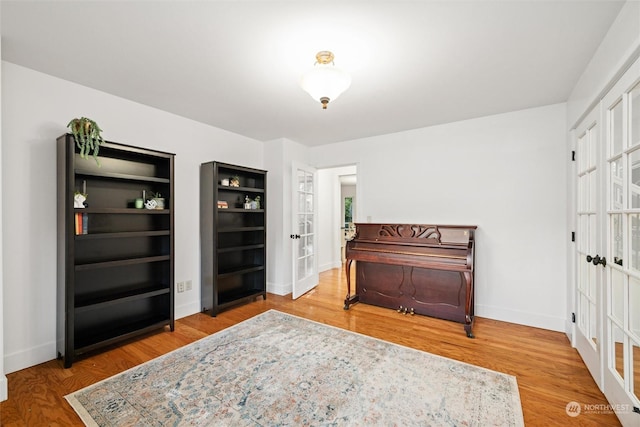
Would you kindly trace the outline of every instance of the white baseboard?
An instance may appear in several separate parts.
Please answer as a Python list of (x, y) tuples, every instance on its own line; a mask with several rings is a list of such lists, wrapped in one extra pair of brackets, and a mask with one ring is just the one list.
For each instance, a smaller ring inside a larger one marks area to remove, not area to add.
[[(28, 349), (19, 351), (12, 354), (5, 355), (4, 362), (5, 373), (7, 374), (37, 365), (41, 363), (47, 362), (57, 358), (56, 342), (46, 344)], [(175, 307), (175, 320), (184, 317), (200, 312), (199, 301)], [(4, 376), (0, 376), (0, 396), (2, 396), (2, 388)]]
[(56, 345), (55, 341), (50, 343), (49, 343), (16, 352), (11, 354), (5, 355), (4, 360), (4, 364), (5, 374), (7, 374), (55, 359), (57, 356)]
[(196, 313), (201, 312), (200, 302), (198, 301), (189, 303), (174, 307), (174, 318), (177, 319), (183, 318)]
[(7, 379), (5, 375), (0, 375), (0, 402), (4, 401), (8, 399)]
[(565, 333), (567, 336), (572, 346), (576, 346), (573, 340), (574, 326), (575, 324), (570, 320), (572, 319), (567, 319), (565, 323)]
[(475, 315), (482, 317), (524, 325), (560, 332), (566, 332), (565, 324), (566, 319), (559, 317), (550, 316), (542, 314), (506, 309), (500, 307), (480, 305), (476, 304), (475, 309)]
[(283, 283), (279, 284), (271, 282), (267, 282), (266, 288), (267, 292), (282, 296), (293, 293), (292, 292), (292, 284), (290, 283)]
[(342, 263), (339, 261), (332, 261), (334, 262), (324, 263), (325, 264), (319, 266), (318, 269), (319, 272), (323, 272), (329, 270), (342, 267)]

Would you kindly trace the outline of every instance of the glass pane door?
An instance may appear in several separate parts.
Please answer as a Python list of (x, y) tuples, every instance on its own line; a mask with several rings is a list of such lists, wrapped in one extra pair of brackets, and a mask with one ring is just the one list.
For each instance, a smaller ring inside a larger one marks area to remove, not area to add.
[(317, 285), (319, 278), (317, 269), (316, 242), (317, 219), (316, 194), (316, 170), (306, 165), (294, 165), (292, 172), (293, 183), (292, 204), (293, 224), (294, 234), (292, 234), (293, 242), (293, 283), (292, 298), (297, 298)]
[(598, 213), (600, 208), (598, 163), (599, 143), (599, 129), (597, 121), (597, 108), (589, 115), (578, 129), (576, 145), (577, 161), (577, 199), (576, 274), (577, 280), (575, 305), (576, 309), (576, 347), (597, 383), (601, 384), (602, 361), (601, 356), (602, 339), (600, 315), (601, 309), (601, 282), (602, 276), (601, 257), (602, 253), (599, 239), (600, 221)]
[(605, 282), (606, 311), (605, 322), (605, 342), (606, 346), (603, 377), (603, 392), (612, 404), (623, 424), (638, 425), (640, 417), (632, 408), (640, 406), (640, 61), (639, 59), (602, 100), (605, 145), (607, 149), (608, 180), (607, 185), (607, 247), (608, 251), (607, 278)]
[(298, 197), (298, 212), (297, 216), (298, 232), (300, 241), (298, 247), (297, 262), (298, 266), (296, 276), (296, 280), (302, 280), (315, 273), (313, 268), (315, 255), (314, 244), (314, 225), (315, 221), (314, 210), (314, 191), (313, 174), (299, 169), (297, 175)]

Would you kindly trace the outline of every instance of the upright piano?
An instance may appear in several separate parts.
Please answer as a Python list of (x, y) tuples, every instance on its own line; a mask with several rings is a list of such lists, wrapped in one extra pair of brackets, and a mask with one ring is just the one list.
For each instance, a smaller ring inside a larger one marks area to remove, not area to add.
[[(474, 316), (474, 233), (476, 226), (407, 224), (387, 224), (357, 223), (355, 235), (346, 245), (347, 294), (344, 306), (345, 311), (354, 303), (361, 302), (395, 309), (404, 314), (420, 314), (463, 323), (467, 336), (473, 338), (472, 328)], [(353, 261), (357, 261), (355, 276), (355, 293), (351, 293), (351, 269)]]

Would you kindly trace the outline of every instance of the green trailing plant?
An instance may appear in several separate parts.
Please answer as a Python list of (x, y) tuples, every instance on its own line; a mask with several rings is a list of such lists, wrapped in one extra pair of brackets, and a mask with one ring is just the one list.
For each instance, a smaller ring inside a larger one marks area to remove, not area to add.
[(97, 157), (100, 145), (104, 143), (104, 140), (101, 135), (102, 131), (95, 121), (85, 117), (72, 119), (67, 126), (73, 135), (80, 152), (80, 157), (86, 159), (90, 153), (94, 158), (99, 167), (100, 163)]

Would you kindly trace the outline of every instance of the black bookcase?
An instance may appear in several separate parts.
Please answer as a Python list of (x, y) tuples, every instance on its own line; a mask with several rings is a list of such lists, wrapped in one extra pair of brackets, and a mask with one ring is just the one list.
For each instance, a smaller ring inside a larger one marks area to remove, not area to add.
[[(57, 218), (58, 248), (58, 299), (57, 350), (66, 367), (70, 367), (78, 355), (166, 326), (174, 331), (174, 238), (173, 195), (174, 155), (106, 141), (99, 149), (99, 166), (93, 158), (81, 159), (72, 134), (67, 134), (57, 138), (58, 197)], [(136, 200), (159, 192), (164, 199), (164, 209), (136, 208)], [(87, 193), (86, 208), (74, 208), (74, 196), (76, 192)]]
[[(233, 305), (251, 301), (260, 296), (266, 299), (266, 205), (267, 201), (266, 188), (266, 171), (217, 162), (209, 162), (201, 164), (200, 173), (201, 286), (202, 311), (215, 316), (222, 310)], [(255, 201), (259, 198), (259, 202), (245, 207), (246, 200)], [(234, 183), (234, 176), (239, 181)]]

